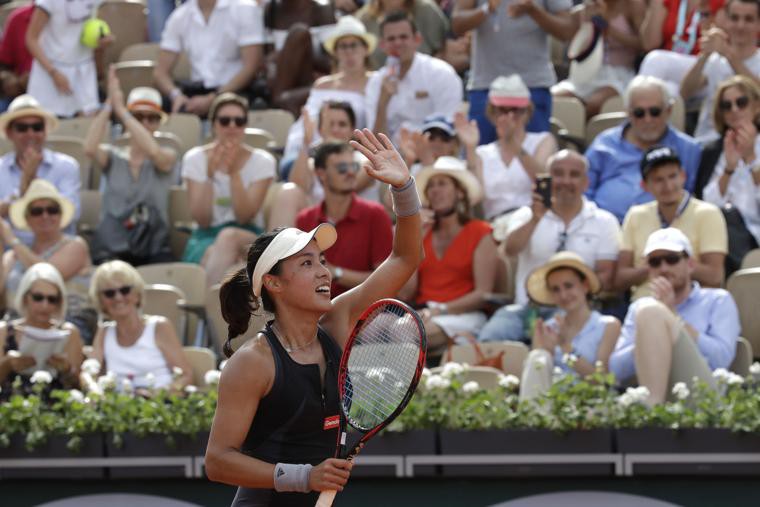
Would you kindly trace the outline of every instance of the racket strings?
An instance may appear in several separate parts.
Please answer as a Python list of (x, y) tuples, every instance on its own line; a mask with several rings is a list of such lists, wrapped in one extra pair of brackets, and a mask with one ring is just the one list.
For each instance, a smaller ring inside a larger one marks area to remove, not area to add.
[(418, 368), (421, 351), (421, 339), (420, 330), (416, 320), (405, 308), (394, 304), (388, 304), (378, 308), (364, 320), (363, 324), (355, 336), (347, 366), (347, 375), (345, 379), (343, 400), (345, 412), (353, 426), (362, 429), (370, 429), (380, 424), (395, 412), (398, 407), (407, 397)]

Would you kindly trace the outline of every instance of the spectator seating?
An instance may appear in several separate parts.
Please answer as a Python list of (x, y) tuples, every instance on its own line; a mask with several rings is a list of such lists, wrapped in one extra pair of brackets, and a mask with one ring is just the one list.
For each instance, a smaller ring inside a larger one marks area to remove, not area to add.
[[(504, 374), (511, 374), (520, 377), (522, 372), (524, 362), (529, 352), (528, 348), (525, 344), (518, 342), (487, 342), (478, 344), (485, 357), (489, 358), (503, 352), (501, 369)], [(476, 363), (476, 354), (473, 345), (455, 345), (451, 347), (451, 361), (462, 363), (466, 363), (472, 365)], [(442, 362), (445, 362), (447, 354), (444, 354)]]
[(751, 345), (745, 338), (740, 336), (737, 342), (736, 353), (733, 361), (729, 369), (733, 372), (745, 378), (749, 373), (749, 369), (753, 361), (753, 350)]
[(119, 80), (124, 95), (128, 96), (131, 90), (137, 87), (143, 86), (156, 88), (153, 74), (155, 67), (155, 63), (148, 60), (137, 60), (135, 61), (126, 61), (115, 63), (116, 74)]
[(77, 223), (77, 233), (85, 239), (89, 243), (96, 228), (99, 222), (102, 202), (101, 203), (102, 195), (98, 190), (86, 189), (81, 189), (80, 194), (81, 214)]
[(266, 130), (273, 136), (277, 149), (283, 149), (286, 143), (289, 130), (291, 126), (295, 121), (294, 116), (288, 111), (280, 109), (268, 109), (262, 110), (248, 111), (248, 127), (260, 128)]
[[(159, 43), (141, 42), (143, 43), (134, 44), (127, 47), (122, 51), (119, 57), (119, 62), (128, 62), (142, 60), (148, 60), (154, 63), (158, 61), (160, 49)], [(185, 53), (181, 53), (172, 73), (175, 80), (189, 80), (191, 76), (191, 68), (190, 63)]]
[(160, 128), (160, 132), (168, 132), (174, 134), (179, 139), (181, 150), (179, 154), (180, 158), (187, 151), (196, 146), (201, 142), (202, 126), (200, 119), (195, 115), (187, 113), (172, 113), (167, 120)]
[[(84, 140), (88, 130), (93, 121), (93, 117), (77, 117), (73, 118), (59, 119), (59, 126), (50, 134), (57, 137), (69, 137)], [(111, 135), (111, 128), (110, 121), (105, 130), (104, 142), (109, 142)]]
[(596, 136), (602, 132), (608, 129), (616, 126), (623, 122), (627, 119), (627, 114), (624, 112), (614, 112), (610, 113), (599, 114), (590, 119), (586, 126), (585, 137), (587, 147), (592, 143)]
[(183, 292), (175, 286), (164, 283), (153, 283), (145, 286), (142, 308), (145, 313), (152, 315), (160, 315), (167, 318), (174, 326), (182, 342), (182, 336), (179, 332), (185, 328), (186, 317), (179, 305), (185, 300), (185, 296)]
[(726, 287), (733, 297), (738, 307), (741, 324), (741, 329), (742, 335), (746, 338), (756, 355), (760, 350), (760, 312), (757, 311), (757, 297), (760, 292), (760, 268), (751, 268), (737, 271), (730, 276), (726, 284)]
[(205, 373), (216, 368), (216, 358), (213, 352), (207, 348), (190, 346), (184, 346), (183, 350), (187, 359), (191, 366), (193, 371), (193, 380), (192, 384), (198, 387), (202, 387), (206, 386), (205, 379)]
[(190, 213), (187, 192), (186, 188), (176, 185), (171, 187), (169, 195), (169, 208), (168, 212), (170, 233), (169, 240), (173, 256), (178, 259), (182, 256), (191, 231), (193, 226), (193, 221)]
[[(145, 42), (147, 38), (147, 10), (144, 2), (137, 0), (106, 0), (99, 6), (97, 16), (108, 23), (115, 40), (105, 48), (104, 59), (105, 66), (117, 62), (123, 50), (133, 44)], [(125, 95), (128, 95), (128, 90), (124, 89)]]
[(746, 254), (742, 261), (741, 269), (745, 269), (754, 268), (760, 267), (760, 248), (752, 250)]
[(572, 97), (553, 96), (552, 103), (552, 114), (554, 118), (558, 119), (560, 123), (567, 131), (570, 136), (581, 140), (586, 138), (585, 132), (586, 128), (586, 117), (585, 108), (583, 104), (579, 99)]
[[(477, 382), (481, 389), (496, 389), (499, 385), (499, 379), (501, 375), (503, 375), (502, 371), (491, 367), (483, 366), (470, 366), (463, 374), (462, 382), (464, 383), (472, 381)], [(444, 369), (443, 365), (431, 369), (431, 374), (441, 374)]]
[(81, 183), (81, 188), (91, 188), (91, 160), (85, 153), (82, 139), (73, 137), (61, 136), (54, 135), (47, 138), (46, 143), (46, 147), (51, 150), (66, 154), (74, 158), (79, 163)]

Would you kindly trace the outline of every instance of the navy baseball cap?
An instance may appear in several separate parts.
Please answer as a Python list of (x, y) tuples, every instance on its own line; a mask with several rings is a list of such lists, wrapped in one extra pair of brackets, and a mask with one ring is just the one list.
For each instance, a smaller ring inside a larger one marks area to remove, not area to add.
[(443, 116), (438, 115), (436, 116), (430, 116), (426, 118), (423, 124), (421, 129), (423, 133), (427, 132), (434, 129), (438, 129), (444, 132), (450, 137), (456, 137), (456, 132), (451, 122), (450, 122)]
[(681, 163), (680, 158), (676, 150), (667, 146), (655, 146), (646, 151), (642, 158), (640, 168), (642, 178), (646, 178), (647, 174), (656, 168), (669, 163), (677, 163), (680, 167)]

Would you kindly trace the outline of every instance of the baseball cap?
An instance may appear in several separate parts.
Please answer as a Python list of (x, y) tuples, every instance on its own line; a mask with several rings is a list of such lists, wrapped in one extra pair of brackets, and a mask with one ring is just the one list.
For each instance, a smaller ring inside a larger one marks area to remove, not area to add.
[(490, 84), (488, 98), (491, 103), (496, 106), (513, 107), (527, 107), (530, 103), (530, 91), (518, 74), (513, 74), (509, 76), (499, 76)]
[(659, 229), (650, 234), (645, 245), (643, 253), (645, 257), (657, 250), (663, 250), (673, 252), (682, 252), (691, 257), (693, 253), (691, 243), (684, 233), (681, 230), (671, 227)]
[(656, 168), (662, 165), (675, 162), (680, 165), (681, 163), (678, 153), (675, 149), (667, 146), (655, 146), (645, 152), (642, 158), (640, 166), (642, 178), (645, 178), (647, 174)]
[(427, 132), (434, 129), (438, 129), (444, 132), (451, 137), (454, 137), (456, 134), (455, 130), (452, 124), (443, 116), (437, 115), (432, 116), (428, 116), (425, 120), (423, 124), (421, 129), (423, 133)]

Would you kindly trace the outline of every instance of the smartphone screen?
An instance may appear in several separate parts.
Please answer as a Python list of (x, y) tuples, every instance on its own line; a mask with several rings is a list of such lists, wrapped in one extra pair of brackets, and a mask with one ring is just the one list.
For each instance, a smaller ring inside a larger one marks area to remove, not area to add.
[(544, 206), (548, 209), (552, 207), (551, 194), (551, 176), (538, 176), (536, 180), (536, 192), (542, 196)]

